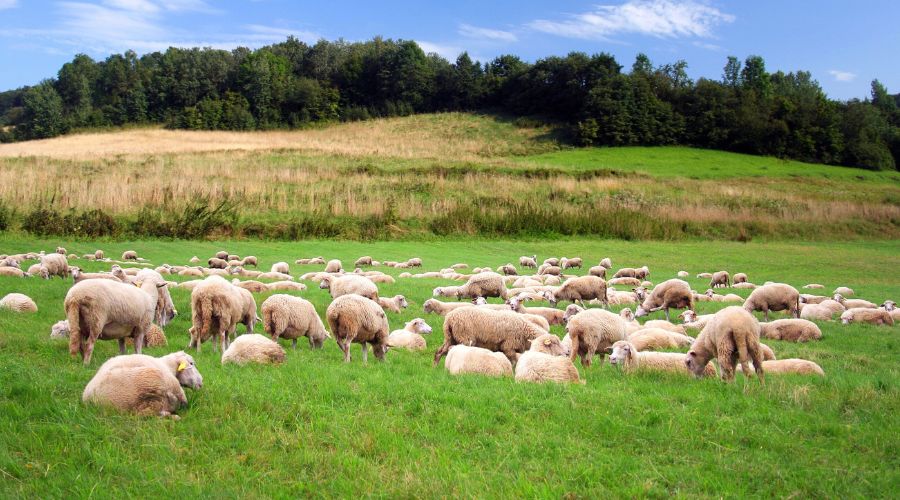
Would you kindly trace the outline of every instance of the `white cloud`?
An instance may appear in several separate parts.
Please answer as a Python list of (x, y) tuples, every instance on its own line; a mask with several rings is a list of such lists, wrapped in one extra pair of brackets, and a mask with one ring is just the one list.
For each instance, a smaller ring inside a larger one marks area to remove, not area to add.
[(0, 10), (9, 9), (16, 7), (18, 3), (18, 0), (0, 0)]
[(465, 50), (456, 46), (440, 44), (419, 40), (414, 40), (426, 54), (431, 53), (435, 53), (450, 61), (455, 61), (458, 55)]
[(854, 81), (857, 76), (855, 73), (845, 71), (835, 70), (830, 70), (828, 73), (833, 76), (834, 80), (840, 82), (849, 82)]
[(692, 44), (693, 46), (704, 49), (716, 52), (724, 52), (725, 50), (723, 47), (715, 44), (703, 42), (695, 41)]
[(252, 24), (244, 27), (252, 33), (249, 36), (260, 41), (277, 42), (283, 41), (289, 36), (293, 36), (302, 41), (308, 44), (313, 44), (324, 37), (316, 32), (302, 30), (265, 26), (264, 25)]
[(735, 17), (709, 5), (691, 0), (629, 0), (620, 5), (600, 5), (588, 12), (571, 15), (566, 20), (547, 20), (541, 19), (530, 22), (528, 26), (535, 30), (555, 35), (572, 38), (605, 40), (615, 35), (628, 34), (638, 34), (664, 38), (698, 37), (705, 38), (712, 37), (714, 28), (720, 24), (733, 22)]
[(468, 24), (459, 24), (458, 33), (463, 36), (470, 38), (483, 39), (494, 41), (507, 42), (516, 42), (518, 39), (514, 33), (506, 31), (476, 27)]

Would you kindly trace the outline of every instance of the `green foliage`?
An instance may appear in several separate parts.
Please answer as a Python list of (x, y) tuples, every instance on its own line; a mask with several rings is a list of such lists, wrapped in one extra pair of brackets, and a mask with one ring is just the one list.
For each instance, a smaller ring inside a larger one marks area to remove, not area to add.
[(40, 84), (29, 89), (24, 95), (24, 114), (23, 123), (16, 129), (25, 139), (40, 139), (58, 136), (66, 131), (62, 100), (50, 81), (45, 81)]
[(91, 210), (80, 212), (73, 210), (61, 212), (46, 208), (37, 208), (26, 213), (22, 221), (21, 229), (36, 236), (61, 236), (98, 237), (115, 236), (121, 233), (121, 224), (111, 216), (101, 210)]

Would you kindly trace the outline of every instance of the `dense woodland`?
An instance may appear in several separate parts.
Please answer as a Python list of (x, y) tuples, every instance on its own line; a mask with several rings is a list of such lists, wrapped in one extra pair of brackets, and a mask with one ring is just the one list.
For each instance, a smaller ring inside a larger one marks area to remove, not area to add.
[(576, 144), (600, 146), (680, 144), (875, 169), (895, 169), (900, 163), (900, 95), (891, 95), (879, 81), (873, 81), (870, 99), (841, 102), (829, 99), (807, 71), (769, 73), (761, 56), (726, 59), (721, 80), (689, 79), (685, 60), (656, 66), (642, 54), (626, 69), (609, 54), (571, 53), (564, 57), (547, 57), (532, 64), (508, 54), (481, 65), (464, 53), (452, 63), (435, 54), (426, 54), (414, 41), (375, 39), (362, 43), (320, 41), (311, 46), (291, 37), (284, 42), (255, 50), (173, 49), (139, 56), (131, 51), (99, 61), (80, 54), (60, 69), (56, 77), (33, 86), (0, 93), (0, 141), (50, 138), (76, 129), (160, 122), (171, 128), (244, 130), (303, 127), (318, 123), (456, 110), (484, 110), (520, 118), (523, 125), (536, 120), (563, 124)]

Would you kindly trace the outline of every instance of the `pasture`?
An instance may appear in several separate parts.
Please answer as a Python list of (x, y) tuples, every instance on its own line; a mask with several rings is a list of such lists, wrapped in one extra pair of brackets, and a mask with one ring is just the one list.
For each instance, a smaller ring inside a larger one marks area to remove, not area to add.
[[(820, 322), (823, 340), (804, 344), (765, 340), (780, 358), (804, 357), (824, 367), (826, 378), (769, 375), (764, 386), (739, 375), (735, 383), (651, 373), (624, 375), (605, 362), (578, 368), (586, 385), (536, 385), (476, 376), (453, 377), (430, 364), (441, 339), (442, 317), (421, 311), (433, 287), (452, 283), (444, 280), (407, 278), (379, 286), (382, 295), (406, 294), (411, 306), (400, 314), (388, 313), (391, 330), (421, 316), (434, 328), (424, 354), (390, 350), (384, 363), (361, 364), (358, 346), (353, 345), (353, 362), (345, 365), (333, 340), (314, 352), (302, 340), (281, 366), (222, 366), (210, 343), (195, 358), (205, 381), (202, 390), (187, 391), (189, 402), (178, 421), (126, 416), (81, 404), (81, 390), (102, 362), (117, 352), (114, 342), (100, 341), (89, 368), (68, 356), (67, 342), (48, 338), (51, 324), (64, 317), (62, 302), (71, 281), (0, 277), (0, 295), (21, 291), (38, 302), (38, 314), (0, 314), (0, 497), (263, 496), (512, 497), (684, 496), (689, 497), (891, 497), (900, 486), (900, 370), (900, 328)], [(185, 264), (193, 254), (204, 260), (219, 250), (259, 257), (261, 270), (280, 260), (288, 261), (294, 276), (323, 267), (293, 265), (294, 258), (320, 256), (341, 259), (346, 267), (363, 254), (383, 261), (422, 257), (425, 270), (438, 270), (457, 262), (496, 268), (523, 255), (583, 257), (588, 267), (608, 255), (615, 268), (648, 265), (655, 284), (686, 269), (689, 283), (701, 293), (708, 285), (695, 274), (722, 269), (748, 273), (751, 282), (780, 281), (799, 287), (807, 283), (851, 286), (859, 297), (879, 302), (900, 297), (900, 244), (896, 239), (859, 242), (632, 242), (579, 238), (527, 240), (477, 239), (375, 242), (321, 241), (99, 241), (35, 238), (16, 233), (0, 236), (0, 253), (53, 250), (59, 243), (77, 255), (101, 248), (114, 257), (131, 248), (153, 263)], [(190, 322), (189, 292), (175, 287), (171, 292), (180, 315), (166, 329), (169, 346), (145, 350), (156, 356), (186, 347)], [(293, 292), (313, 302), (322, 316), (331, 297), (309, 281), (306, 292)], [(110, 264), (72, 261), (88, 271), (107, 270)], [(698, 313), (714, 312), (723, 305), (701, 301)], [(376, 268), (396, 277), (401, 270)], [(271, 294), (255, 294), (258, 305)], [(746, 297), (749, 290), (727, 290)]]

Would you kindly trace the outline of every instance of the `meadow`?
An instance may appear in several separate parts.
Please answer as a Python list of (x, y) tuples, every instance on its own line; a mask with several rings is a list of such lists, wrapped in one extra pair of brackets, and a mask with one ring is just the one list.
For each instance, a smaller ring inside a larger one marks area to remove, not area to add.
[[(37, 314), (0, 314), (0, 497), (113, 497), (190, 495), (230, 497), (343, 496), (424, 497), (893, 497), (900, 486), (898, 329), (822, 322), (823, 340), (806, 344), (766, 341), (780, 358), (800, 357), (820, 363), (827, 377), (769, 375), (765, 385), (739, 377), (733, 384), (661, 374), (624, 375), (606, 363), (579, 369), (586, 385), (535, 385), (475, 376), (453, 377), (430, 363), (440, 340), (441, 316), (423, 314), (421, 304), (443, 280), (398, 279), (396, 284), (380, 286), (382, 295), (406, 294), (411, 308), (388, 316), (392, 330), (421, 315), (435, 329), (425, 353), (389, 351), (386, 362), (362, 365), (356, 345), (353, 362), (345, 365), (333, 340), (316, 352), (301, 342), (281, 366), (221, 366), (209, 343), (195, 358), (205, 381), (202, 390), (187, 391), (189, 402), (179, 421), (125, 416), (80, 403), (81, 392), (99, 364), (117, 351), (113, 342), (100, 342), (90, 367), (68, 357), (67, 342), (49, 339), (50, 326), (63, 317), (62, 300), (71, 282), (0, 277), (0, 295), (20, 291), (37, 300)], [(0, 253), (48, 250), (63, 242), (70, 252), (81, 254), (101, 248), (113, 256), (131, 248), (154, 263), (185, 264), (193, 254), (205, 258), (222, 249), (259, 256), (261, 269), (277, 261), (322, 255), (349, 263), (364, 254), (386, 261), (421, 256), (428, 271), (459, 263), (496, 267), (524, 254), (582, 256), (588, 264), (610, 256), (614, 267), (648, 265), (655, 283), (689, 270), (691, 286), (703, 291), (707, 282), (693, 277), (700, 271), (748, 272), (751, 282), (783, 281), (799, 287), (810, 282), (854, 287), (858, 296), (879, 302), (900, 296), (900, 243), (896, 240), (853, 242), (631, 242), (586, 238), (505, 240), (471, 238), (434, 241), (135, 241), (38, 239), (15, 233), (0, 236)], [(176, 287), (172, 292), (179, 314), (166, 331), (170, 345), (146, 350), (156, 356), (187, 346), (190, 317), (189, 293)], [(321, 315), (329, 302), (328, 294), (309, 283), (310, 289), (297, 293), (313, 302)], [(88, 270), (106, 269), (108, 264), (75, 261)], [(722, 306), (703, 301), (697, 311), (710, 313)], [(322, 267), (290, 265), (294, 275)], [(377, 268), (396, 277), (399, 270)]]
[[(681, 147), (572, 149), (553, 128), (487, 115), (447, 113), (339, 124), (308, 130), (241, 133), (173, 131), (150, 128), (92, 132), (39, 141), (0, 145), (0, 175), (17, 181), (0, 185), (0, 228), (20, 229), (33, 236), (140, 238), (262, 238), (283, 240), (334, 238), (358, 240), (439, 239), (448, 237), (527, 238), (590, 235), (605, 238), (672, 240), (781, 240), (890, 239), (900, 237), (900, 174), (801, 163), (779, 159)], [(190, 221), (189, 231), (178, 231)]]

